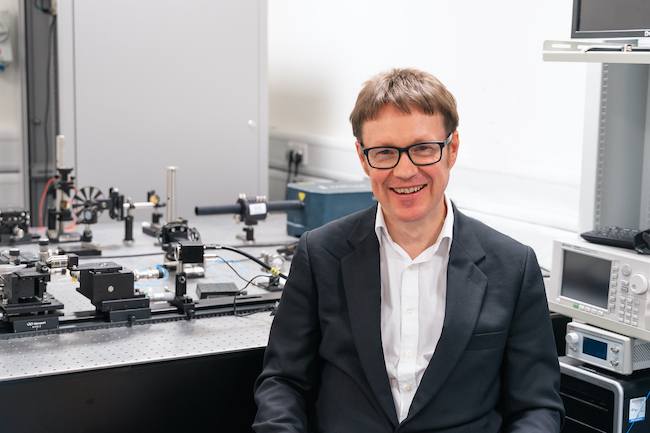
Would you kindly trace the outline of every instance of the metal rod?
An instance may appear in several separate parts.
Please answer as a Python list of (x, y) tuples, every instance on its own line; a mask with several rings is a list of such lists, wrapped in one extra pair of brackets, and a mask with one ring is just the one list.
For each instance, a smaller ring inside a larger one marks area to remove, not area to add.
[(65, 137), (62, 135), (56, 135), (56, 168), (61, 168), (65, 166)]
[[(195, 207), (195, 214), (198, 215), (227, 214), (241, 214), (243, 211), (242, 205), (239, 203), (233, 205), (211, 206), (199, 206)], [(266, 203), (268, 212), (277, 211), (300, 210), (304, 209), (304, 203), (299, 200), (286, 200), (284, 201), (274, 201)]]
[(177, 194), (176, 177), (177, 171), (177, 167), (169, 166), (167, 169), (167, 198), (166, 217), (167, 223), (177, 220), (177, 206), (176, 202)]
[(156, 204), (152, 202), (140, 202), (132, 203), (126, 202), (122, 205), (124, 209), (138, 209), (153, 208), (157, 205)]

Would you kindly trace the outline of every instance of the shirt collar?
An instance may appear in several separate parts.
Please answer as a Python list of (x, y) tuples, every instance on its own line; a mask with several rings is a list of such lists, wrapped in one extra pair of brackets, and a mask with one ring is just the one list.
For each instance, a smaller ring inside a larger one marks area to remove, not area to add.
[[(421, 254), (420, 257), (428, 252), (430, 253), (426, 255), (431, 255), (435, 254), (445, 239), (450, 239), (446, 244), (446, 249), (445, 253), (448, 254), (450, 249), (453, 238), (454, 215), (451, 201), (445, 193), (444, 197), (446, 205), (446, 214), (442, 229), (435, 243)], [(381, 246), (385, 240), (394, 245), (397, 245), (392, 239), (388, 231), (381, 206), (378, 202), (378, 206), (375, 224), (375, 232)]]

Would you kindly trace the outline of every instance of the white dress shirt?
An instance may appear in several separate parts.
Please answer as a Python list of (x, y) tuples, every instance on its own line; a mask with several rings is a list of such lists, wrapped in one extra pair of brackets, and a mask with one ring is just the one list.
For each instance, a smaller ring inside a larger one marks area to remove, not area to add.
[(403, 421), (407, 416), (418, 386), (433, 354), (441, 333), (444, 320), (447, 284), (447, 269), (453, 233), (454, 218), (451, 203), (445, 194), (447, 209), (445, 221), (436, 243), (425, 250), (416, 259), (411, 259), (404, 249), (394, 242), (387, 230), (381, 206), (378, 206), (375, 229), (380, 245), (381, 299), (381, 334), (384, 357), (393, 397), (399, 421)]

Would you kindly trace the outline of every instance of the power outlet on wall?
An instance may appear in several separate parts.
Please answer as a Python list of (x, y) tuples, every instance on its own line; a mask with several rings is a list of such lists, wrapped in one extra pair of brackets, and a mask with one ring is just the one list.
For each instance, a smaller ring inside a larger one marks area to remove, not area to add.
[(302, 159), (300, 165), (304, 166), (308, 165), (308, 144), (306, 143), (289, 141), (287, 144), (287, 151), (292, 151), (296, 152), (301, 153)]

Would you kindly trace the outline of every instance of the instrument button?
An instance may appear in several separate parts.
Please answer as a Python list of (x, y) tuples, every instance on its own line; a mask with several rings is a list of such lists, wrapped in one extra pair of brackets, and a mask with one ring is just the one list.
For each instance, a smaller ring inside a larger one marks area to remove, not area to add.
[(631, 275), (632, 271), (631, 266), (628, 264), (623, 264), (623, 265), (621, 268), (621, 272), (624, 276), (628, 276)]

